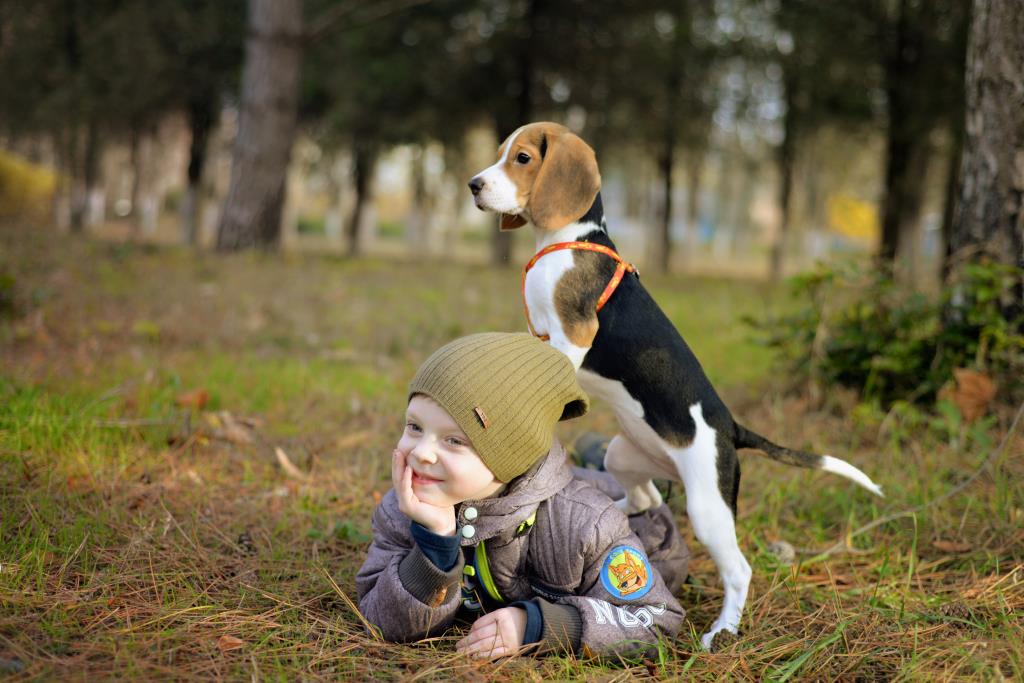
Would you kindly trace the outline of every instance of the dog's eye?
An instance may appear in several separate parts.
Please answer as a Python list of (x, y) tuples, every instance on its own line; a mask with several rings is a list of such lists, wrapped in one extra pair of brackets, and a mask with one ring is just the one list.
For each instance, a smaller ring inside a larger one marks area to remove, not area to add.
[(530, 161), (531, 157), (526, 153), (520, 152), (516, 158), (517, 162), (522, 164), (526, 164)]

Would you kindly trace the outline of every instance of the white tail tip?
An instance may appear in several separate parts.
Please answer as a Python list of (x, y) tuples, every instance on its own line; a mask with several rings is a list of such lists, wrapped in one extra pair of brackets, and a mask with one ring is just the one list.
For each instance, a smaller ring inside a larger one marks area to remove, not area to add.
[(859, 469), (843, 460), (827, 455), (823, 455), (820, 469), (829, 472), (837, 474), (853, 481), (880, 497), (884, 497), (881, 488)]

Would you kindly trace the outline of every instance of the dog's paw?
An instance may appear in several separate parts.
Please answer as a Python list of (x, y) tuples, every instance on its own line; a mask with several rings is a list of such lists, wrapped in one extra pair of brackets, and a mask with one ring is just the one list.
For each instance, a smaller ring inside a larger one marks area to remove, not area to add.
[(635, 499), (624, 497), (613, 502), (625, 515), (630, 516), (644, 512), (650, 508), (650, 506), (642, 507), (636, 503)]
[(729, 647), (739, 640), (738, 632), (728, 627), (717, 627), (705, 634), (701, 638), (701, 643), (705, 650), (712, 652), (719, 652)]

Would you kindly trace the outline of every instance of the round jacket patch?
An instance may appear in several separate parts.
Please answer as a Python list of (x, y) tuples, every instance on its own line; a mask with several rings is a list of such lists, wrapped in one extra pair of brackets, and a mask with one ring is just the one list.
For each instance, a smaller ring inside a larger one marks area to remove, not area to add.
[(634, 600), (642, 597), (650, 591), (653, 583), (652, 571), (649, 562), (642, 552), (630, 546), (620, 546), (613, 549), (606, 557), (601, 572), (601, 581), (606, 590), (614, 597), (625, 600)]

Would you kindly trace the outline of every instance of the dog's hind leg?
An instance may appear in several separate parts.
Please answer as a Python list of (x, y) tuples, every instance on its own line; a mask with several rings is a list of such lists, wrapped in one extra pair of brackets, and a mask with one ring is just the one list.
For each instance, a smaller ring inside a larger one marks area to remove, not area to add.
[(724, 589), (724, 599), (722, 609), (718, 617), (701, 639), (702, 645), (709, 650), (715, 634), (724, 630), (737, 634), (747, 594), (752, 572), (738, 545), (735, 528), (735, 491), (738, 481), (737, 456), (734, 448), (723, 439), (716, 439), (716, 433), (703, 418), (701, 409), (698, 403), (689, 409), (697, 425), (695, 439), (688, 447), (672, 449), (671, 454), (678, 468), (686, 490), (687, 512), (697, 538), (708, 550), (718, 568)]
[[(626, 492), (626, 497), (618, 502), (620, 508), (627, 514), (635, 514), (661, 505), (663, 501), (651, 478), (653, 472), (652, 459), (649, 455), (624, 436), (620, 434), (612, 439), (605, 454), (604, 468), (613, 475)], [(678, 478), (673, 474), (670, 478)]]

